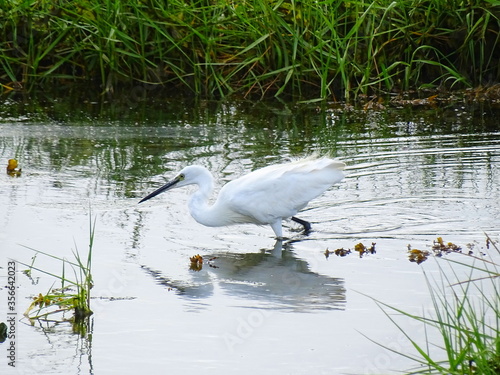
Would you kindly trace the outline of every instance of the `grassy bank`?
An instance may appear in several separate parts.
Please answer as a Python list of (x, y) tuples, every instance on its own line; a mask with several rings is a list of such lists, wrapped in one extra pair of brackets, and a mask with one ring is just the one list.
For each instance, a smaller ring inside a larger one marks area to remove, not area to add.
[(170, 0), (101, 1), (89, 0), (0, 0), (0, 82), (4, 90), (17, 89), (28, 90), (48, 84), (58, 85), (74, 81), (88, 81), (99, 85), (101, 91), (110, 91), (122, 84), (161, 84), (169, 88), (209, 96), (225, 96), (229, 94), (267, 96), (288, 94), (304, 98), (350, 99), (368, 94), (437, 87), (456, 88), (476, 87), (500, 82), (500, 7), (497, 0), (481, 1), (406, 0), (395, 2), (387, 0), (340, 2), (331, 0), (276, 1), (270, 0), (237, 1), (227, 0)]

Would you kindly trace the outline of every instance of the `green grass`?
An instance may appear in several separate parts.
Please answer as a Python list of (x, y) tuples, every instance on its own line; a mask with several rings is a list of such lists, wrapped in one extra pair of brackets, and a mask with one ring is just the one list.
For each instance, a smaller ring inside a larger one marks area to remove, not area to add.
[(462, 88), (500, 83), (500, 7), (497, 0), (481, 1), (406, 0), (395, 2), (387, 0), (341, 2), (330, 0), (270, 0), (239, 1), (225, 0), (197, 0), (189, 2), (182, 0), (95, 1), (3, 0), (0, 4), (0, 83), (5, 90), (18, 89), (30, 90), (50, 84), (60, 85), (81, 81), (99, 84), (102, 91), (111, 92), (121, 85), (152, 84), (209, 97), (220, 97), (232, 94), (257, 97), (289, 95), (305, 99), (355, 99), (365, 95), (425, 88)]
[[(90, 306), (90, 291), (93, 286), (93, 281), (91, 272), (92, 258), (92, 251), (94, 242), (95, 224), (90, 221), (90, 230), (89, 247), (86, 259), (82, 258), (77, 248), (73, 251), (74, 261), (70, 261), (65, 258), (58, 257), (42, 251), (30, 248), (35, 254), (30, 265), (20, 262), (19, 263), (29, 267), (24, 273), (31, 277), (33, 269), (55, 278), (60, 282), (60, 287), (56, 288), (53, 285), (49, 290), (34, 297), (32, 302), (23, 315), (33, 324), (35, 321), (56, 322), (68, 321), (72, 323), (73, 331), (85, 336), (87, 328), (87, 319), (92, 313)], [(52, 273), (34, 266), (35, 260), (39, 255), (54, 259), (60, 261), (62, 269), (60, 275)], [(67, 312), (73, 315), (69, 318), (65, 317)]]
[[(411, 314), (376, 300), (376, 302), (388, 317), (412, 345), (415, 354), (399, 352), (381, 344), (386, 349), (408, 358), (418, 365), (407, 374), (439, 374), (462, 375), (478, 374), (485, 375), (498, 375), (500, 371), (500, 265), (489, 258), (481, 255), (476, 256), (460, 254), (455, 254), (469, 259), (458, 260), (439, 258), (450, 263), (450, 268), (454, 277), (458, 278), (455, 268), (465, 266), (469, 273), (465, 281), (452, 283), (446, 270), (440, 268), (441, 279), (437, 281), (425, 276), (432, 301), (432, 316)], [(427, 336), (435, 332), (440, 339), (438, 343), (428, 338), (423, 344), (414, 339), (404, 326), (397, 322), (394, 313), (422, 323)], [(487, 237), (496, 252), (495, 256), (500, 255), (498, 247)]]

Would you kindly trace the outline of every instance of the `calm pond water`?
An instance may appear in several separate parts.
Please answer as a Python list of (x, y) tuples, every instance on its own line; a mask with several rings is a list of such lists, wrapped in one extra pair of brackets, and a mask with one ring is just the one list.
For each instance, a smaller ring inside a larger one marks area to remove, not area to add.
[[(194, 102), (165, 99), (122, 103), (80, 102), (67, 98), (36, 101), (8, 99), (0, 107), (0, 165), (12, 158), (18, 159), (23, 172), (17, 177), (0, 174), (0, 275), (5, 278), (8, 258), (31, 264), (32, 248), (73, 260), (72, 250), (85, 254), (89, 245), (89, 215), (96, 220), (92, 270), (94, 283), (89, 331), (85, 338), (73, 333), (68, 323), (18, 321), (17, 370), (7, 369), (5, 354), (0, 359), (0, 367), (17, 374), (126, 374), (147, 373), (200, 374), (386, 374), (415, 365), (365, 338), (407, 353), (414, 353), (410, 344), (369, 296), (409, 312), (422, 313), (432, 306), (422, 269), (437, 279), (439, 266), (447, 267), (444, 260), (431, 257), (420, 265), (408, 260), (408, 247), (429, 250), (437, 236), (478, 253), (485, 250), (485, 232), (495, 239), (500, 239), (500, 110), (484, 106), (396, 107), (367, 111), (337, 107), (274, 102)], [(348, 164), (346, 179), (309, 204), (299, 217), (311, 221), (314, 231), (305, 237), (295, 223), (285, 223), (284, 233), (291, 239), (282, 247), (274, 242), (272, 228), (247, 225), (207, 229), (190, 218), (186, 204), (192, 188), (174, 190), (138, 206), (139, 199), (156, 188), (187, 164), (202, 164), (215, 174), (219, 188), (226, 182), (257, 168), (314, 153), (333, 155)], [(59, 285), (57, 279), (33, 270), (33, 281), (20, 272), (27, 267), (17, 264), (17, 310), (20, 318), (33, 297)], [(59, 275), (63, 270), (59, 261), (38, 255), (34, 266)], [(426, 332), (414, 322), (403, 321), (409, 335), (423, 343)], [(190, 270), (190, 257), (200, 253), (206, 261), (200, 271)], [(368, 247), (375, 243), (376, 253), (360, 256), (353, 249), (359, 242)], [(7, 289), (1, 289), (0, 321), (6, 316)], [(349, 248), (353, 252), (342, 258), (324, 251)], [(466, 274), (459, 269), (450, 278), (462, 278)], [(459, 254), (448, 254), (442, 258), (458, 258)]]

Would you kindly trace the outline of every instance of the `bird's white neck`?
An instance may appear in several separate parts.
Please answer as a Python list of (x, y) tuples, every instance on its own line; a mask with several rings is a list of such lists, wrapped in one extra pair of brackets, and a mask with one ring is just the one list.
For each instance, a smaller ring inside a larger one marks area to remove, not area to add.
[(213, 206), (209, 205), (209, 199), (213, 192), (214, 186), (213, 178), (209, 171), (205, 169), (204, 173), (199, 174), (194, 182), (198, 186), (198, 190), (193, 194), (188, 204), (188, 206), (191, 216), (199, 223), (206, 226), (216, 226), (216, 218), (212, 211)]

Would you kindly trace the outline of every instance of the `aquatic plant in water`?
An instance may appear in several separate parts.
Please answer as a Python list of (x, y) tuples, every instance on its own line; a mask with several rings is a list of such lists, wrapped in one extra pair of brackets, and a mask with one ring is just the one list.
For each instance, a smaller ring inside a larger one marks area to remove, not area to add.
[[(457, 253), (459, 256), (468, 257), (463, 260), (440, 258), (449, 262), (452, 274), (458, 278), (455, 268), (459, 266), (470, 270), (467, 279), (463, 281), (452, 283), (442, 266), (438, 262), (441, 279), (437, 282), (426, 275), (426, 279), (432, 302), (432, 316), (415, 315), (375, 299), (375, 301), (385, 314), (411, 344), (418, 354), (409, 354), (397, 351), (381, 343), (377, 344), (392, 352), (410, 359), (419, 365), (407, 374), (451, 374), (463, 375), (467, 374), (496, 375), (500, 373), (500, 287), (498, 282), (500, 278), (500, 264), (482, 254), (476, 255)], [(427, 339), (423, 345), (418, 343), (393, 316), (393, 312), (423, 324)], [(496, 252), (495, 256), (500, 255), (499, 247), (487, 235), (487, 246), (491, 245)], [(441, 339), (439, 343), (431, 342), (429, 337), (432, 330), (436, 331)], [(444, 355), (446, 357), (437, 359), (435, 355)]]
[[(23, 315), (33, 324), (35, 321), (56, 322), (71, 322), (73, 326), (73, 330), (81, 335), (85, 335), (87, 330), (87, 319), (92, 313), (90, 306), (90, 291), (93, 286), (92, 273), (91, 275), (92, 254), (95, 230), (95, 222), (90, 221), (90, 232), (89, 247), (86, 259), (81, 256), (77, 248), (73, 251), (74, 261), (70, 261), (65, 258), (55, 256), (45, 252), (27, 247), (36, 253), (30, 265), (20, 262), (19, 263), (29, 267), (25, 272), (30, 278), (33, 270), (38, 271), (51, 276), (59, 280), (61, 284), (58, 288), (52, 287), (44, 293), (40, 293), (34, 297), (32, 302)], [(61, 276), (33, 266), (37, 255), (43, 255), (57, 260), (62, 263), (62, 269)], [(67, 312), (73, 313), (69, 319), (64, 316)], [(72, 271), (73, 277), (67, 275), (68, 269)]]

